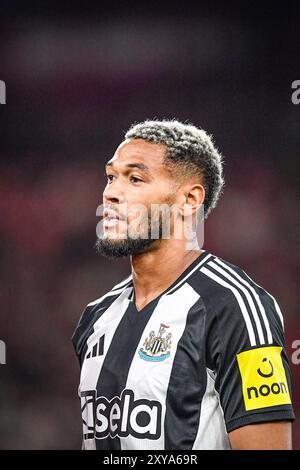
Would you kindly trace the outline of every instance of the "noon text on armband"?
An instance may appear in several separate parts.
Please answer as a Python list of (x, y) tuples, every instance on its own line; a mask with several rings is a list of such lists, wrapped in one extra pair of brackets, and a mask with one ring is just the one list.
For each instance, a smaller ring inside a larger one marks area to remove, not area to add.
[(109, 436), (114, 437), (126, 437), (130, 435), (136, 438), (143, 439), (158, 439), (161, 434), (161, 423), (162, 407), (160, 402), (154, 400), (140, 399), (135, 400), (133, 391), (129, 389), (124, 389), (120, 397), (114, 397), (110, 400), (103, 396), (97, 397), (95, 389), (81, 392), (81, 407), (83, 419), (84, 439), (103, 439)]

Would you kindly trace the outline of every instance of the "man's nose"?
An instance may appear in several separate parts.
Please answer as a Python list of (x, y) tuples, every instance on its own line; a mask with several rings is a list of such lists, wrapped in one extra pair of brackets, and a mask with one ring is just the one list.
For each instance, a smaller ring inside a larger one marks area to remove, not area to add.
[(120, 204), (124, 202), (125, 200), (125, 196), (123, 192), (120, 188), (116, 183), (112, 183), (114, 184), (107, 185), (103, 193), (103, 201), (106, 202), (110, 202)]

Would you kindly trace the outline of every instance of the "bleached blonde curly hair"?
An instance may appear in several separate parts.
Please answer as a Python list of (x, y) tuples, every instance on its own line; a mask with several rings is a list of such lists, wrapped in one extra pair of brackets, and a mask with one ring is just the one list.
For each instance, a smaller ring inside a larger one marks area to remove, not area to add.
[(198, 174), (205, 189), (204, 213), (206, 218), (216, 205), (223, 190), (224, 185), (223, 168), (223, 158), (213, 142), (213, 138), (204, 130), (195, 126), (190, 123), (186, 124), (174, 119), (169, 120), (165, 119), (161, 120), (155, 119), (133, 124), (125, 134), (125, 139), (142, 139), (149, 142), (160, 144), (164, 144), (167, 148), (165, 158), (165, 164), (174, 174), (183, 178), (187, 178), (192, 175)]

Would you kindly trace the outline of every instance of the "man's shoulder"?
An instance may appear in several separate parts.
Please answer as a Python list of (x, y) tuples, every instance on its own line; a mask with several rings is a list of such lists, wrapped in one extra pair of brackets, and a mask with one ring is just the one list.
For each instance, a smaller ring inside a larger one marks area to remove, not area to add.
[(109, 291), (105, 294), (99, 298), (87, 304), (82, 313), (74, 332), (72, 336), (72, 341), (75, 348), (76, 354), (80, 357), (85, 343), (92, 329), (94, 324), (97, 320), (122, 293), (128, 287), (132, 284), (132, 276), (130, 275), (125, 279), (117, 284)]
[(245, 269), (214, 254), (210, 254), (206, 261), (200, 268), (196, 274), (191, 280), (192, 285), (199, 293), (203, 299), (204, 303), (215, 311), (222, 311), (226, 306), (233, 307), (235, 306), (241, 308), (245, 302), (248, 307), (252, 307), (254, 303), (258, 309), (261, 303), (272, 303), (276, 309), (280, 310), (276, 301), (272, 295), (263, 287), (254, 281), (250, 276)]
[(211, 255), (205, 264), (201, 267), (197, 276), (193, 281), (194, 287), (199, 293), (207, 310), (208, 320), (216, 319), (222, 335), (224, 331), (232, 331), (232, 334), (238, 334), (243, 330), (248, 332), (251, 346), (258, 344), (272, 344), (273, 340), (272, 336), (280, 336), (284, 325), (283, 316), (276, 300), (267, 290), (259, 285), (248, 275), (244, 269), (215, 255)]
[(112, 299), (115, 300), (115, 298), (119, 296), (125, 289), (131, 286), (132, 286), (132, 276), (131, 274), (117, 284), (113, 286), (111, 290), (110, 290), (100, 297), (92, 301), (87, 304), (86, 309), (92, 309), (92, 308), (101, 306), (101, 307)]

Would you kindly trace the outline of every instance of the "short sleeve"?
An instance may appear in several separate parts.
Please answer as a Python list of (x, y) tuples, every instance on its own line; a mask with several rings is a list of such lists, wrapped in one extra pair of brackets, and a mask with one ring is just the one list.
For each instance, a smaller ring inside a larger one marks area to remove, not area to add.
[(85, 349), (86, 341), (89, 335), (90, 328), (92, 324), (93, 316), (93, 310), (87, 307), (83, 311), (76, 327), (71, 338), (72, 343), (77, 357), (81, 366), (82, 362), (83, 352)]
[(87, 350), (87, 341), (89, 337), (93, 332), (94, 324), (99, 318), (113, 302), (119, 294), (117, 291), (116, 295), (105, 295), (98, 299), (88, 304), (83, 311), (76, 327), (71, 338), (75, 352), (79, 361), (81, 367)]
[(284, 333), (281, 313), (275, 300), (261, 288), (251, 286), (253, 290), (247, 289), (248, 295), (243, 295), (233, 291), (228, 295), (216, 317), (215, 360), (216, 388), (224, 415), (227, 433), (245, 425), (262, 422), (294, 420), (295, 416), (292, 408), (291, 391), (291, 375), (287, 356), (285, 348)]

